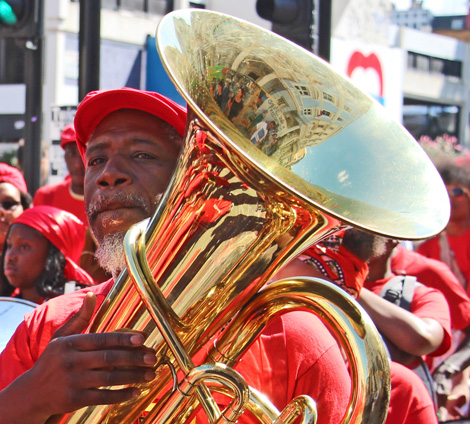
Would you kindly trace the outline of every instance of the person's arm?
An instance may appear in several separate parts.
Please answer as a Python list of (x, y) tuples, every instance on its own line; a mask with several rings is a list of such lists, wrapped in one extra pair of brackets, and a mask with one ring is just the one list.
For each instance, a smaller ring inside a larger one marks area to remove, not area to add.
[[(420, 356), (431, 353), (437, 349), (442, 343), (444, 336), (444, 330), (438, 321), (430, 318), (421, 318), (406, 310), (384, 299), (368, 290), (363, 288), (358, 300), (362, 307), (366, 310), (381, 333), (387, 338), (400, 350), (410, 355), (408, 359), (410, 363), (416, 356)], [(404, 357), (400, 360), (407, 360)]]
[(155, 352), (143, 345), (145, 337), (137, 332), (119, 332), (79, 335), (87, 326), (92, 316), (96, 301), (94, 296), (89, 292), (80, 310), (54, 334), (53, 338), (32, 368), (21, 375), (0, 392), (0, 424), (14, 424), (18, 423), (41, 424), (53, 415), (67, 413), (91, 405), (120, 403), (139, 395), (139, 389), (132, 387), (109, 390), (100, 388), (105, 387), (141, 383), (155, 378), (154, 365), (156, 361)]

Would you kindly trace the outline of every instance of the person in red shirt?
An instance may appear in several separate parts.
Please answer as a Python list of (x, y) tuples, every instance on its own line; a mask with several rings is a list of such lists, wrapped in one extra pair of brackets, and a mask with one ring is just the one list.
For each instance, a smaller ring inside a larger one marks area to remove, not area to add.
[(56, 207), (67, 211), (73, 214), (87, 225), (87, 218), (85, 210), (84, 197), (84, 176), (85, 170), (84, 165), (76, 144), (76, 134), (73, 124), (66, 125), (61, 133), (61, 141), (60, 145), (63, 150), (68, 173), (64, 180), (58, 183), (50, 184), (38, 188), (33, 198), (33, 203), (35, 206), (42, 205), (47, 205)]
[(470, 173), (467, 169), (460, 167), (455, 163), (450, 161), (445, 161), (437, 164), (438, 169), (448, 191), (451, 205), (451, 212), (448, 224), (443, 232), (437, 236), (425, 241), (418, 246), (417, 251), (422, 255), (439, 260), (447, 264), (458, 279), (466, 291), (470, 294), (470, 288), (468, 283), (470, 278), (470, 198), (469, 194), (470, 180)]
[[(130, 385), (155, 379), (155, 352), (143, 346), (144, 335), (134, 332), (119, 332), (77, 335), (85, 329), (95, 309), (96, 303), (100, 304), (115, 282), (111, 280), (99, 285), (52, 299), (27, 316), (0, 356), (0, 415), (5, 422), (43, 423), (52, 415), (72, 411), (88, 405), (121, 403), (139, 394), (139, 389)], [(129, 227), (154, 213), (160, 197), (172, 176), (186, 123), (186, 110), (159, 94), (130, 89), (89, 93), (78, 108), (75, 120), (78, 143), (86, 162), (85, 193), (89, 222), (100, 244), (98, 256), (115, 277), (123, 269), (122, 238)], [(319, 423), (338, 424), (345, 413), (350, 395), (350, 378), (340, 350), (332, 336), (313, 315), (302, 312), (292, 312), (272, 322), (242, 359), (237, 369), (251, 370), (247, 381), (269, 396), (279, 409), (295, 394), (310, 394), (318, 403)], [(109, 385), (122, 386), (113, 390), (97, 389)], [(34, 393), (34, 402), (23, 402), (30, 393)]]
[(451, 345), (450, 313), (446, 299), (440, 291), (420, 284), (415, 288), (409, 311), (402, 308), (388, 301), (380, 296), (382, 289), (389, 280), (395, 276), (391, 269), (391, 259), (393, 251), (398, 242), (387, 238), (372, 235), (356, 229), (346, 231), (342, 244), (347, 250), (368, 264), (369, 270), (358, 300), (371, 317), (382, 335), (386, 337), (388, 346), (393, 360), (412, 367), (417, 357), (426, 355), (437, 356), (446, 352)]
[[(73, 124), (66, 125), (61, 133), (61, 141), (60, 145), (64, 151), (64, 158), (67, 166), (68, 174), (63, 181), (57, 183), (44, 185), (37, 190), (34, 196), (33, 201), (34, 206), (47, 205), (62, 209), (71, 213), (81, 220), (88, 229), (88, 222), (85, 210), (84, 195), (84, 182), (85, 168), (76, 143), (76, 132)], [(95, 259), (94, 253), (97, 247), (96, 242), (91, 231), (87, 230), (84, 236), (84, 247), (81, 258), (78, 263), (90, 274), (97, 283), (105, 281), (111, 276), (103, 271)]]
[(391, 260), (391, 268), (395, 274), (403, 274), (416, 276), (418, 281), (428, 286), (436, 289), (442, 292), (448, 303), (451, 316), (451, 327), (455, 330), (465, 330), (470, 324), (470, 299), (456, 277), (451, 270), (448, 265), (439, 260), (427, 257), (415, 251), (410, 250), (402, 246), (398, 245), (393, 252)]
[(46, 206), (38, 206), (28, 209), (16, 219), (11, 226), (6, 239), (3, 260), (0, 270), (0, 276), (3, 281), (3, 296), (9, 296), (19, 297), (39, 304), (50, 298), (63, 294), (65, 289), (72, 291), (77, 288), (94, 284), (92, 278), (75, 263), (79, 260), (81, 254), (85, 229), (84, 224), (72, 214), (57, 208)]
[(438, 361), (434, 367), (433, 373), (436, 389), (440, 399), (440, 404), (446, 407), (449, 416), (456, 419), (462, 416), (462, 407), (469, 401), (469, 387), (467, 381), (469, 376), (470, 354), (470, 300), (457, 278), (446, 264), (442, 261), (426, 257), (398, 245), (392, 257), (392, 268), (398, 273), (405, 273), (416, 276), (419, 281), (429, 286), (440, 290), (446, 298), (450, 309), (452, 329), (454, 330), (454, 345), (452, 351), (443, 358), (436, 358)]

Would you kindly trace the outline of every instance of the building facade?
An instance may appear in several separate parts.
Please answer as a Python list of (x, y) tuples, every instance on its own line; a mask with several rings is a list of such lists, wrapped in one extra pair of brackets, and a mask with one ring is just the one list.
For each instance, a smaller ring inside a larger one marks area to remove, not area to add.
[[(421, 24), (402, 26), (392, 25), (389, 17), (395, 13), (389, 0), (333, 0), (331, 64), (337, 71), (346, 75), (385, 106), (396, 120), (402, 121), (416, 138), (422, 135), (436, 136), (445, 133), (456, 135), (462, 145), (470, 145), (469, 121), (470, 53), (469, 44), (458, 39), (413, 28), (414, 26), (424, 28), (430, 17), (416, 0), (410, 12), (421, 14)], [(101, 31), (100, 87), (106, 89), (127, 86), (155, 89), (152, 80), (162, 80), (160, 73), (155, 79), (155, 66), (153, 38), (159, 21), (166, 12), (169, 4), (166, 0), (102, 0)], [(57, 143), (61, 128), (73, 118), (73, 112), (78, 102), (78, 60), (79, 2), (75, 0), (47, 0), (45, 4), (45, 18), (44, 23), (45, 45), (43, 105), (44, 114), (43, 139), (51, 162), (60, 161), (62, 156)], [(256, 0), (238, 0), (234, 2), (223, 0), (173, 0), (173, 8), (202, 7), (235, 16), (269, 29), (272, 23), (262, 19), (256, 13)], [(61, 177), (58, 166), (51, 164), (57, 179)]]
[(390, 22), (395, 25), (428, 32), (431, 32), (434, 18), (433, 14), (428, 10), (423, 8), (423, 1), (419, 0), (413, 0), (410, 9), (406, 10), (398, 10), (393, 8), (390, 13)]

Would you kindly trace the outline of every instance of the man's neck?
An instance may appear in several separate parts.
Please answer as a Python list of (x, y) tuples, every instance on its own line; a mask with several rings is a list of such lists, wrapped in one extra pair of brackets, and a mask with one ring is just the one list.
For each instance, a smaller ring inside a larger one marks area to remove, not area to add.
[(81, 196), (85, 195), (84, 194), (84, 189), (83, 184), (79, 184), (75, 183), (72, 180), (70, 187), (71, 190), (73, 194)]
[(391, 264), (391, 255), (387, 260), (379, 259), (375, 260), (371, 260), (369, 264), (369, 272), (366, 280), (371, 282), (381, 280), (387, 278), (392, 275)]

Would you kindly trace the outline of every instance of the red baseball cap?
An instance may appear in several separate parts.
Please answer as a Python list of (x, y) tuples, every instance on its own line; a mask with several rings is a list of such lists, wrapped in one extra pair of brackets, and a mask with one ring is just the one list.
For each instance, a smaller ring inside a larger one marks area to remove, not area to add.
[(61, 136), (61, 141), (60, 146), (64, 149), (66, 144), (71, 143), (75, 143), (76, 141), (76, 134), (75, 129), (73, 124), (67, 124), (62, 131)]
[(92, 133), (98, 125), (105, 117), (111, 113), (121, 109), (133, 109), (149, 113), (163, 120), (173, 127), (182, 136), (184, 135), (186, 123), (186, 108), (181, 106), (168, 98), (158, 93), (125, 87), (120, 89), (104, 90), (93, 91), (87, 94), (78, 107), (74, 120), (76, 135), (76, 140), (80, 154), (84, 157), (86, 146)]

